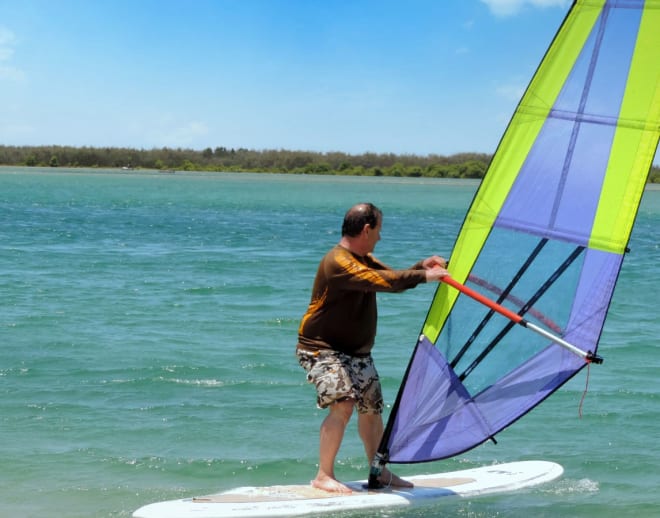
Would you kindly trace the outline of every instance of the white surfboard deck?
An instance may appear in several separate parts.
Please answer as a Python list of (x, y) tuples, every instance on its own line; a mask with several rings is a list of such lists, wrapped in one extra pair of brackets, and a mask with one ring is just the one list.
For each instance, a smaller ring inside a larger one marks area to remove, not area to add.
[(243, 487), (216, 494), (199, 497), (153, 503), (142, 507), (133, 514), (133, 518), (217, 518), (221, 517), (242, 518), (297, 516), (352, 510), (381, 508), (428, 504), (445, 497), (467, 497), (511, 491), (534, 486), (554, 480), (562, 475), (564, 469), (558, 464), (546, 461), (521, 461), (452, 472), (404, 477), (416, 485), (411, 489), (388, 489), (369, 491), (362, 487), (367, 481), (358, 481), (347, 483), (354, 492), (350, 494), (335, 494), (313, 488), (309, 485), (281, 485), (262, 487)]

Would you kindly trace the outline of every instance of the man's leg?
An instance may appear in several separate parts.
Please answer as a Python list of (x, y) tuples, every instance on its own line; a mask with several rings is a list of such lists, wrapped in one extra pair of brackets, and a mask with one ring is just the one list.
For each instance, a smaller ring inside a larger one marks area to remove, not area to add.
[(336, 457), (340, 448), (346, 427), (350, 419), (354, 405), (354, 401), (350, 399), (334, 403), (329, 406), (329, 412), (322, 424), (320, 430), (320, 456), (319, 469), (316, 478), (311, 482), (314, 487), (328, 491), (344, 493), (350, 493), (351, 489), (336, 480), (334, 472), (334, 465)]
[[(384, 429), (381, 414), (358, 413), (358, 428), (359, 434), (364, 444), (365, 451), (370, 465), (377, 452), (378, 447), (382, 438)], [(413, 484), (393, 474), (385, 466), (380, 478), (380, 482), (387, 486), (406, 487), (413, 487)]]

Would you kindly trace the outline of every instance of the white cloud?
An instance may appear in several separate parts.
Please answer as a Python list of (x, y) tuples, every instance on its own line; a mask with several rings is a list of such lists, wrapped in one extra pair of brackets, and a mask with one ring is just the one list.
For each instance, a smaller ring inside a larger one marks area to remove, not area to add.
[(15, 37), (12, 31), (11, 31), (5, 27), (0, 26), (0, 46), (11, 44), (15, 41)]
[(14, 33), (5, 27), (0, 26), (0, 80), (21, 81), (25, 78), (25, 74), (20, 68), (16, 67), (11, 63), (14, 53), (14, 47), (16, 40)]
[(15, 37), (12, 31), (4, 27), (0, 26), (0, 61), (6, 61), (10, 60), (13, 55), (14, 51), (13, 47), (15, 43)]
[(17, 68), (12, 66), (8, 66), (0, 65), (0, 80), (6, 79), (12, 81), (21, 81), (25, 79), (25, 73), (21, 70)]
[(0, 46), (0, 61), (6, 61), (10, 59), (13, 55), (13, 49), (5, 47)]
[(481, 0), (490, 10), (494, 15), (503, 17), (517, 15), (525, 6), (530, 6), (536, 8), (561, 7), (564, 8), (568, 6), (570, 2), (569, 0)]

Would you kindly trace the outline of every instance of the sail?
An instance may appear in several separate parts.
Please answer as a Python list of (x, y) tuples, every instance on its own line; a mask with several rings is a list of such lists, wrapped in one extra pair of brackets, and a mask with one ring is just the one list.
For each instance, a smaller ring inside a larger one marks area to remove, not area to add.
[(486, 441), (535, 407), (583, 368), (596, 351), (649, 170), (656, 152), (660, 127), (660, 0), (586, 0), (574, 2), (514, 113), (469, 210), (454, 247), (448, 268), (454, 280), (484, 295), (503, 308), (577, 348), (578, 354), (541, 334), (536, 334), (442, 282), (434, 297), (388, 423), (378, 455), (379, 462), (408, 463), (443, 459), (462, 453)]

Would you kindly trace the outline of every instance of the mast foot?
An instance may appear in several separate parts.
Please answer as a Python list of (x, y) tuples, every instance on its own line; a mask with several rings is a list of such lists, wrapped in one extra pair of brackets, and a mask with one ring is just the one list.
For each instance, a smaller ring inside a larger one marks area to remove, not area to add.
[(387, 462), (386, 458), (387, 458), (386, 454), (378, 453), (377, 452), (371, 464), (368, 482), (364, 487), (370, 490), (382, 489), (386, 487), (385, 485), (380, 482), (379, 478), (382, 473), (383, 467)]

